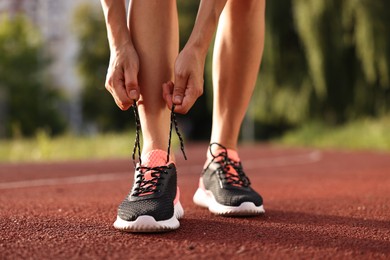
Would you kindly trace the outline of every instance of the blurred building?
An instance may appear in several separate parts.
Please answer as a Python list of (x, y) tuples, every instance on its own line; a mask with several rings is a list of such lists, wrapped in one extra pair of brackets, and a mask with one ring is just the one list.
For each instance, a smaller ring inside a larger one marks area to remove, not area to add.
[(81, 4), (86, 2), (95, 5), (99, 5), (99, 1), (93, 0), (0, 0), (0, 13), (8, 13), (12, 15), (20, 13), (26, 14), (30, 19), (34, 23), (40, 28), (47, 48), (48, 53), (52, 59), (50, 71), (56, 86), (64, 90), (68, 97), (69, 103), (62, 108), (68, 119), (73, 130), (79, 130), (82, 124), (82, 118), (80, 96), (81, 82), (76, 70), (76, 57), (78, 49), (78, 42), (73, 30), (73, 14), (76, 8)]

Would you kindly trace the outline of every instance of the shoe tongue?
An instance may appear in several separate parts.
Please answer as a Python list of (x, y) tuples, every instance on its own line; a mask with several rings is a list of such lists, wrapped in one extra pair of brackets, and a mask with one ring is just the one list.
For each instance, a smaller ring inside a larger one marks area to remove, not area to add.
[[(142, 166), (146, 167), (150, 167), (150, 168), (154, 167), (167, 165), (167, 160), (166, 162), (167, 156), (167, 152), (162, 150), (153, 150), (149, 152), (141, 157), (142, 162)], [(152, 178), (151, 173), (151, 171), (146, 171), (144, 175), (145, 180), (149, 180)]]
[(149, 152), (141, 157), (142, 162), (142, 166), (148, 167), (152, 167), (163, 166), (167, 164), (167, 160), (166, 162), (167, 156), (167, 152), (162, 150), (153, 150)]

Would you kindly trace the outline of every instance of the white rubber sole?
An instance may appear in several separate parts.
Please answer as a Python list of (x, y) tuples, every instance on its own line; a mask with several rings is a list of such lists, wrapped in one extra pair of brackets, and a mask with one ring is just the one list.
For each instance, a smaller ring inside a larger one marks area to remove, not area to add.
[(146, 215), (140, 216), (134, 221), (126, 221), (122, 219), (117, 216), (117, 218), (113, 225), (117, 229), (128, 232), (162, 232), (174, 230), (180, 227), (180, 224), (178, 220), (184, 216), (184, 211), (179, 201), (174, 207), (174, 214), (171, 218), (167, 220), (157, 221), (151, 216)]
[(193, 198), (194, 203), (202, 207), (208, 208), (210, 212), (218, 215), (231, 216), (252, 216), (259, 215), (265, 213), (263, 205), (257, 206), (252, 202), (244, 202), (238, 206), (229, 206), (223, 205), (217, 202), (214, 196), (211, 191), (205, 190), (198, 188)]

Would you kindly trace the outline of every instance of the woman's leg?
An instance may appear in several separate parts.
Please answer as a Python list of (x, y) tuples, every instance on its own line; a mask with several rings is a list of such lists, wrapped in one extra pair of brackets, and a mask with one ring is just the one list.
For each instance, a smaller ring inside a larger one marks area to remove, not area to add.
[(221, 144), (230, 149), (237, 150), (237, 144), (241, 125), (254, 89), (262, 56), (264, 43), (264, 30), (265, 0), (230, 0), (225, 7), (219, 21), (214, 50), (213, 61), (213, 87), (214, 91), (213, 116), (211, 142), (216, 142)]
[(141, 96), (138, 103), (143, 135), (143, 145), (142, 154), (144, 155), (154, 149), (166, 150), (168, 145), (168, 138), (170, 119), (170, 113), (162, 97), (162, 84), (173, 79), (173, 65), (178, 52), (179, 45), (177, 9), (175, 0), (131, 0), (129, 14), (129, 23), (130, 31), (135, 47), (140, 59), (139, 84), (141, 91)]
[(258, 215), (264, 213), (263, 200), (260, 194), (250, 188), (250, 183), (241, 166), (237, 151), (237, 145), (240, 128), (250, 100), (256, 81), (263, 51), (264, 37), (264, 18), (265, 0), (229, 0), (220, 17), (216, 38), (213, 61), (213, 84), (214, 92), (213, 119), (211, 141), (219, 144), (209, 146), (212, 152), (208, 152), (207, 160), (199, 182), (199, 186), (193, 198), (194, 203), (200, 206), (206, 207), (214, 214), (229, 216), (243, 216)]
[(179, 220), (183, 215), (183, 209), (179, 201), (180, 194), (173, 184), (177, 182), (176, 167), (160, 167), (166, 165), (166, 151), (168, 144), (168, 139), (170, 119), (170, 114), (162, 95), (162, 84), (173, 79), (173, 64), (178, 52), (178, 26), (175, 0), (131, 0), (130, 4), (129, 19), (130, 30), (135, 48), (139, 56), (140, 68), (138, 79), (141, 96), (138, 102), (140, 118), (143, 135), (142, 163), (141, 167), (136, 167), (135, 178), (131, 192), (119, 205), (117, 218), (114, 224), (115, 228), (130, 232), (157, 232), (177, 229), (180, 225)]

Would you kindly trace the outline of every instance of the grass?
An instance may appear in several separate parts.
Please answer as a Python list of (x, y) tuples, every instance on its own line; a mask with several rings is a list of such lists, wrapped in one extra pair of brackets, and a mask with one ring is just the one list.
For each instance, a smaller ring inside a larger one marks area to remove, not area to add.
[(52, 138), (43, 131), (39, 131), (35, 138), (27, 139), (20, 138), (9, 140), (4, 140), (0, 141), (0, 162), (18, 162), (27, 161), (31, 162), (52, 161), (58, 161), (113, 158), (130, 158), (132, 152), (134, 140), (134, 134), (129, 132), (119, 133), (102, 134), (90, 136), (77, 136), (69, 134), (58, 137)]
[(292, 146), (306, 146), (330, 149), (342, 149), (365, 150), (371, 150), (390, 151), (390, 115), (379, 119), (366, 118), (354, 121), (342, 126), (334, 127), (325, 126), (324, 124), (316, 122), (307, 124), (300, 128), (289, 132), (279, 139), (273, 141), (276, 143)]
[[(77, 136), (69, 134), (58, 137), (52, 138), (43, 131), (39, 131), (35, 137), (30, 139), (17, 138), (10, 140), (0, 140), (0, 162), (28, 162), (57, 161), (118, 158), (130, 158), (132, 152), (134, 141), (134, 133), (130, 132), (118, 133), (101, 134), (90, 136)], [(320, 123), (309, 123), (296, 130), (289, 132), (282, 137), (271, 142), (273, 143), (291, 146), (305, 146), (330, 149), (378, 150), (385, 151), (390, 151), (390, 115), (379, 119), (372, 119), (368, 118), (355, 121), (342, 126), (334, 127), (330, 127)], [(176, 143), (176, 138), (173, 138), (174, 146)]]

